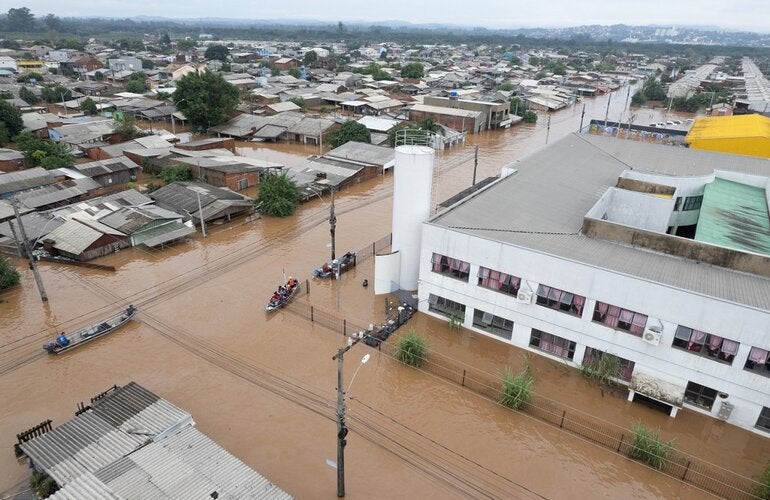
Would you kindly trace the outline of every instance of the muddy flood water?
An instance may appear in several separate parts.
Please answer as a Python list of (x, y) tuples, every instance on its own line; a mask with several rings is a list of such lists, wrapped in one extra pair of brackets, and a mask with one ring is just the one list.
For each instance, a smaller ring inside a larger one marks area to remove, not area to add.
[[(367, 259), (336, 282), (311, 281), (310, 290), (285, 309), (266, 315), (263, 306), (286, 272), (304, 282), (329, 255), (328, 200), (314, 199), (289, 218), (249, 218), (209, 227), (209, 234), (160, 251), (132, 248), (96, 261), (117, 267), (115, 273), (44, 263), (40, 271), (51, 301), (41, 303), (30, 272), (18, 262), (23, 284), (0, 297), (0, 493), (11, 494), (30, 475), (26, 465), (13, 459), (14, 435), (50, 417), (55, 426), (73, 417), (76, 405), (113, 385), (135, 381), (192, 414), (198, 428), (240, 459), (298, 498), (336, 498), (336, 472), (326, 461), (336, 459), (336, 427), (334, 419), (336, 364), (331, 358), (346, 341), (342, 335), (291, 311), (309, 306), (360, 325), (382, 321), (386, 299), (360, 284), (366, 278), (372, 284), (374, 259)], [(705, 498), (708, 494), (523, 414), (510, 411), (487, 399), (426, 372), (401, 365), (383, 353), (359, 343), (345, 357), (345, 383), (349, 383), (364, 353), (373, 356), (358, 372), (349, 392), (348, 412), (351, 431), (346, 450), (346, 490), (348, 498)], [(743, 475), (756, 476), (770, 457), (768, 440), (686, 409), (675, 419), (592, 386), (574, 370), (533, 355), (537, 394), (627, 429), (637, 420), (661, 429), (664, 438), (676, 437), (677, 448)], [(501, 166), (539, 148), (578, 129), (582, 105), (553, 114), (549, 132), (545, 122), (471, 136), (465, 147), (439, 153), (436, 198), (439, 202), (471, 184), (474, 145), (479, 145), (478, 179), (498, 174)], [(336, 198), (338, 254), (366, 247), (390, 232), (392, 173), (342, 191)], [(418, 313), (407, 325), (430, 336), (431, 354), (498, 376), (506, 366), (520, 367), (523, 351), (471, 332), (449, 330), (447, 323)], [(40, 347), (59, 331), (68, 331), (107, 316), (131, 303), (140, 308), (136, 320), (117, 332), (61, 356), (47, 356)], [(255, 145), (254, 155), (292, 161), (288, 154), (317, 155), (317, 149), (288, 145)], [(587, 101), (585, 121), (606, 116), (606, 96)], [(618, 119), (624, 111), (625, 88), (614, 94), (609, 119)]]

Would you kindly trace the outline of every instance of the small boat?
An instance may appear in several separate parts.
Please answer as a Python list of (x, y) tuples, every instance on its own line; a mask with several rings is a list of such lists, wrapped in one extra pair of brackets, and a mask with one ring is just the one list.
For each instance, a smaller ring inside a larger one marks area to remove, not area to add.
[(42, 347), (50, 354), (58, 354), (72, 349), (102, 336), (106, 335), (119, 328), (132, 319), (137, 310), (132, 304), (127, 309), (101, 322), (82, 329), (78, 330), (67, 335), (63, 332), (57, 336), (55, 341), (47, 343)]
[(267, 304), (265, 309), (267, 313), (282, 307), (292, 299), (297, 294), (301, 287), (299, 281), (290, 277), (284, 285), (280, 286), (278, 290), (273, 295)]
[[(338, 259), (336, 259), (339, 267), (339, 273), (342, 274), (356, 265), (356, 252), (347, 252)], [(334, 276), (334, 268), (335, 264), (333, 260), (325, 263), (320, 267), (316, 268), (314, 271), (314, 276), (318, 278), (329, 278)]]

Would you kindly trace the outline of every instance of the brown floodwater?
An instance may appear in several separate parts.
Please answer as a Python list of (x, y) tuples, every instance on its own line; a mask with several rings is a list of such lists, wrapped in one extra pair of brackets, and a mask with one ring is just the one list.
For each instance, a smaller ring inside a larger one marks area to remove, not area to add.
[[(161, 250), (127, 249), (97, 261), (118, 268), (114, 273), (43, 263), (40, 270), (51, 301), (42, 304), (29, 271), (18, 261), (23, 285), (0, 296), (0, 388), (4, 403), (0, 409), (0, 492), (8, 491), (28, 477), (28, 469), (12, 457), (15, 434), (51, 417), (56, 425), (74, 416), (75, 405), (113, 385), (136, 381), (191, 413), (199, 428), (239, 458), (299, 498), (335, 498), (335, 471), (325, 462), (336, 457), (335, 401), (336, 363), (330, 358), (345, 341), (343, 336), (292, 312), (308, 305), (361, 325), (383, 320), (385, 298), (360, 285), (365, 278), (373, 283), (373, 259), (367, 259), (336, 282), (311, 281), (310, 293), (297, 297), (295, 305), (268, 315), (263, 304), (286, 273), (304, 281), (329, 255), (328, 200), (314, 199), (289, 218), (245, 218), (209, 227), (209, 235)], [(359, 344), (347, 353), (346, 365), (347, 384), (365, 352), (373, 359), (359, 370), (349, 393), (350, 433), (346, 450), (347, 497), (355, 498), (598, 498), (702, 498), (707, 494), (522, 414), (511, 412), (484, 398), (422, 371), (404, 367), (380, 352)], [(674, 419), (613, 394), (604, 393), (562, 365), (533, 356), (537, 394), (627, 429), (636, 419), (661, 428), (665, 438), (676, 437), (678, 448), (748, 476), (757, 475), (770, 454), (768, 440), (685, 409)], [(539, 124), (470, 136), (467, 146), (439, 153), (436, 197), (440, 201), (471, 184), (474, 145), (479, 145), (479, 178), (499, 173), (500, 167), (542, 146), (578, 129), (581, 110), (568, 109), (552, 115), (550, 132), (542, 117)], [(338, 254), (363, 248), (390, 232), (392, 180), (390, 174), (344, 189), (336, 198)], [(417, 313), (409, 325), (429, 335), (433, 354), (496, 376), (507, 366), (520, 367), (522, 351), (468, 331), (451, 331), (445, 322)], [(58, 331), (67, 331), (106, 316), (130, 303), (139, 306), (137, 320), (107, 337), (59, 357), (45, 355), (40, 346)], [(293, 161), (316, 153), (315, 148), (293, 145), (241, 144), (255, 149), (253, 154)], [(586, 101), (586, 124), (593, 113), (604, 119), (607, 96)], [(619, 116), (623, 103), (624, 89), (614, 95), (611, 111)]]

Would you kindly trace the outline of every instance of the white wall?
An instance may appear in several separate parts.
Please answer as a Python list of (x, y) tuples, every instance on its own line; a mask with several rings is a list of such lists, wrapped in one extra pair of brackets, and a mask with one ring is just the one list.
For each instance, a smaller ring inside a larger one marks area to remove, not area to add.
[[(695, 382), (728, 394), (727, 400), (736, 406), (729, 422), (752, 431), (762, 406), (770, 407), (770, 378), (743, 369), (750, 347), (755, 346), (770, 350), (770, 312), (695, 294), (690, 292), (489, 240), (452, 231), (426, 222), (423, 226), (419, 295), (419, 310), (428, 312), (428, 295), (432, 293), (466, 305), (465, 327), (472, 328), (473, 309), (478, 308), (515, 322), (511, 344), (528, 349), (530, 329), (535, 328), (575, 341), (579, 346), (574, 361), (577, 365), (583, 359), (579, 354), (586, 345), (633, 361), (647, 370), (664, 374), (664, 378)], [(587, 297), (582, 319), (535, 304), (521, 304), (512, 296), (476, 286), (479, 265), (514, 275), (532, 282), (534, 290), (541, 283)], [(640, 338), (592, 321), (592, 315), (596, 299), (647, 315), (649, 325), (664, 324), (660, 346), (649, 345)], [(740, 342), (740, 348), (731, 366), (672, 347), (676, 325), (683, 325)], [(433, 252), (471, 262), (469, 283), (432, 272), (431, 257)], [(715, 416), (721, 401), (718, 397), (711, 412)]]

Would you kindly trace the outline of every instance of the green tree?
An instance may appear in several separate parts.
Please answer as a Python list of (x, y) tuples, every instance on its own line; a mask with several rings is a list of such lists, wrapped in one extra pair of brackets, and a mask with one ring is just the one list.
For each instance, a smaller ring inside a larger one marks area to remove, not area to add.
[(403, 66), (401, 70), (400, 74), (402, 78), (417, 79), (424, 77), (424, 67), (422, 63), (418, 62), (412, 62)]
[(186, 52), (190, 50), (195, 47), (195, 42), (191, 40), (185, 39), (181, 39), (176, 41), (176, 47), (178, 51), (182, 52)]
[(300, 199), (300, 191), (295, 181), (288, 177), (287, 173), (283, 172), (279, 174), (269, 174), (263, 177), (260, 182), (259, 194), (257, 198), (256, 202), (261, 212), (271, 215), (281, 217), (291, 215), (295, 211)]
[(146, 74), (142, 71), (137, 71), (130, 75), (126, 85), (126, 90), (129, 92), (140, 94), (147, 92), (150, 88), (146, 81)]
[(5, 124), (5, 123), (0, 122), (0, 146), (2, 146), (10, 142), (12, 137), (7, 128)]
[(226, 46), (218, 44), (208, 46), (204, 54), (204, 58), (211, 60), (216, 60), (225, 61), (229, 54), (229, 50)]
[(151, 60), (144, 58), (141, 59), (143, 69), (147, 69), (151, 70), (155, 68), (155, 63)]
[(43, 81), (44, 77), (40, 73), (34, 72), (31, 72), (24, 74), (17, 77), (17, 82), (22, 83), (30, 82), (32, 81), (39, 82)]
[(291, 68), (288, 70), (288, 74), (293, 77), (299, 79), (301, 75), (300, 70), (297, 68)]
[(40, 100), (29, 88), (25, 87), (21, 87), (19, 91), (19, 97), (26, 102), (31, 105), (37, 104)]
[(632, 95), (631, 103), (634, 105), (640, 106), (644, 104), (647, 100), (642, 90), (638, 90), (640, 91), (635, 92), (633, 96)]
[(305, 100), (301, 97), (297, 97), (289, 99), (289, 101), (295, 104), (301, 108), (300, 111), (304, 113), (307, 111), (307, 105)]
[(113, 132), (122, 136), (125, 141), (141, 135), (142, 134), (141, 130), (136, 127), (136, 121), (133, 115), (121, 114), (114, 117), (115, 125), (113, 128)]
[(105, 75), (104, 72), (100, 71), (96, 71), (94, 75), (96, 81), (102, 81), (105, 79)]
[(176, 164), (162, 170), (160, 176), (165, 184), (169, 184), (173, 182), (193, 180), (193, 175), (190, 166), (182, 164)]
[(98, 111), (96, 102), (90, 97), (86, 97), (80, 104), (80, 109), (83, 113), (91, 115), (97, 115)]
[(332, 148), (336, 148), (350, 141), (367, 143), (371, 143), (371, 135), (369, 131), (364, 125), (352, 120), (348, 120), (343, 124), (341, 128), (330, 134), (328, 142)]
[(53, 14), (48, 13), (44, 19), (44, 22), (47, 28), (52, 31), (59, 31), (62, 26), (62, 22), (60, 18)]
[(29, 8), (25, 7), (19, 8), (12, 8), (7, 11), (7, 25), (13, 29), (13, 31), (24, 32), (34, 31), (35, 25), (35, 19)]
[(655, 76), (650, 76), (645, 79), (642, 89), (642, 91), (647, 100), (655, 100), (662, 101), (666, 99), (666, 93), (661, 84)]
[(509, 92), (513, 90), (514, 89), (514, 85), (509, 81), (504, 81), (506, 82), (501, 83), (498, 87), (499, 90)]
[(318, 58), (317, 54), (315, 51), (311, 50), (307, 52), (306, 52), (303, 59), (303, 64), (307, 67), (311, 67), (317, 62)]
[(239, 101), (239, 93), (237, 89), (220, 75), (212, 72), (207, 71), (203, 73), (190, 73), (177, 81), (176, 90), (173, 96), (176, 107), (185, 115), (193, 126), (200, 129), (206, 129), (226, 121), (234, 110)]
[(71, 166), (74, 158), (66, 144), (60, 142), (56, 143), (42, 140), (27, 130), (18, 134), (15, 139), (17, 145), (27, 159), (30, 166), (40, 166), (46, 169), (51, 169)]
[(45, 85), (41, 91), (42, 98), (47, 102), (51, 103), (55, 103), (70, 100), (72, 96), (71, 90), (59, 84), (54, 85)]
[(20, 275), (13, 265), (10, 262), (7, 258), (0, 256), (0, 290), (8, 289), (19, 284), (20, 280)]
[(20, 110), (15, 106), (4, 100), (0, 100), (0, 123), (4, 125), (9, 136), (12, 137), (19, 133), (23, 128), (23, 123)]
[(164, 46), (168, 46), (172, 43), (171, 42), (168, 32), (164, 32), (161, 36), (159, 42), (159, 43)]

